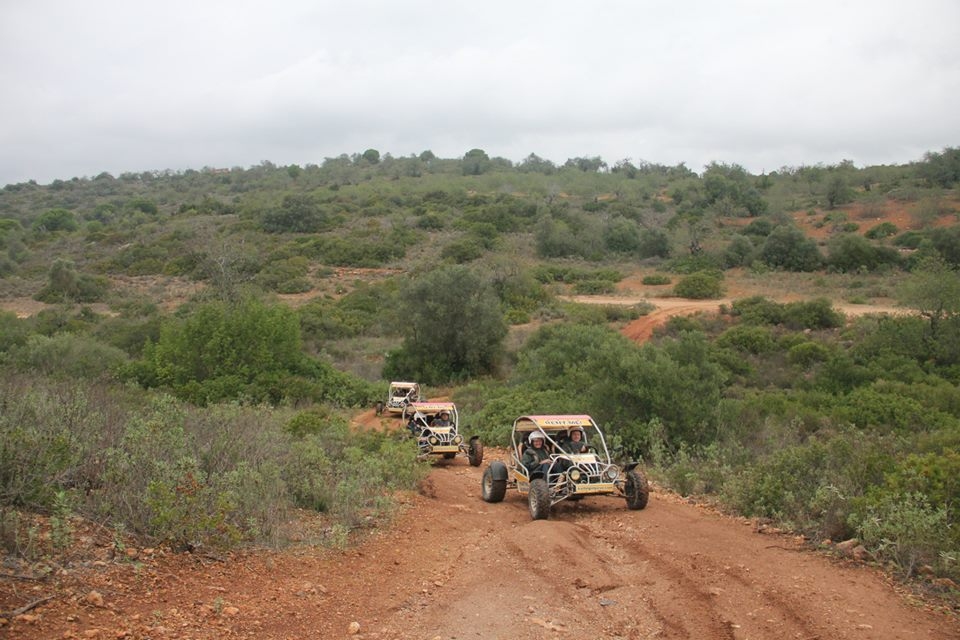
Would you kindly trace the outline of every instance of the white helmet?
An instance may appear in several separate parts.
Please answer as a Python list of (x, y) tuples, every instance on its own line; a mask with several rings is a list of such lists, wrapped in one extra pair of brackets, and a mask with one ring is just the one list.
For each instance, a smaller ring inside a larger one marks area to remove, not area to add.
[(535, 440), (541, 440), (541, 441), (545, 440), (545, 436), (542, 431), (533, 431), (528, 435), (528, 440), (531, 444)]

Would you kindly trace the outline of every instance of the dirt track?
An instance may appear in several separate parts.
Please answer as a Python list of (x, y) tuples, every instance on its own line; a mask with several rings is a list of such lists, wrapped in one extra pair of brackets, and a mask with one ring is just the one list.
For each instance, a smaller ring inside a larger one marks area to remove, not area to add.
[[(531, 521), (524, 500), (512, 493), (500, 504), (488, 504), (479, 499), (480, 471), (460, 459), (436, 466), (421, 495), (412, 495), (395, 524), (375, 532), (362, 546), (346, 551), (315, 549), (253, 554), (223, 562), (200, 555), (142, 555), (139, 571), (133, 563), (109, 564), (62, 576), (58, 596), (0, 631), (6, 638), (341, 638), (349, 636), (351, 622), (360, 625), (353, 637), (386, 639), (545, 638), (772, 639), (941, 640), (960, 638), (958, 618), (909, 601), (872, 568), (847, 564), (803, 549), (800, 541), (787, 535), (762, 533), (749, 521), (725, 517), (655, 490), (645, 511), (627, 511), (621, 499), (598, 498), (556, 507), (549, 521)], [(17, 602), (0, 602), (3, 610), (49, 593), (51, 586), (24, 584)]]

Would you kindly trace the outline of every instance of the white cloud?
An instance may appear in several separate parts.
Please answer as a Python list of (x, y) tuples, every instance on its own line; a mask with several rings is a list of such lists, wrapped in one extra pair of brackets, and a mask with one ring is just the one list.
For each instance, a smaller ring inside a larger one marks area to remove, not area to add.
[(350, 2), (280, 0), (276, 3), (173, 0), (152, 6), (117, 0), (38, 0), (0, 4), (0, 77), (6, 96), (0, 103), (0, 184), (130, 171), (252, 165), (262, 161), (303, 164), (372, 147), (398, 156), (430, 149), (442, 157), (458, 157), (472, 147), (518, 161), (532, 152), (560, 163), (571, 157), (600, 155), (609, 163), (625, 158), (700, 168), (711, 160), (740, 163), (751, 171), (850, 159), (859, 165), (909, 162), (929, 151), (960, 144), (960, 38), (960, 6), (954, 0), (810, 2), (618, 0), (587, 4), (568, 0), (470, 3), (365, 0)]

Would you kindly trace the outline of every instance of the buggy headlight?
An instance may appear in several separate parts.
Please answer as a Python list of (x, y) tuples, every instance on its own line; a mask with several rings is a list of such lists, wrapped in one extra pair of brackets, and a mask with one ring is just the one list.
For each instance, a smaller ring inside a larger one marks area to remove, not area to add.
[(454, 437), (452, 441), (454, 445), (459, 445), (463, 440), (462, 436), (458, 434)]
[(433, 435), (432, 435), (428, 438), (428, 442), (432, 445), (437, 445), (439, 441), (437, 437)]
[(580, 480), (582, 474), (578, 468), (574, 468), (569, 471), (569, 476), (572, 481), (576, 482)]
[(607, 478), (612, 481), (618, 477), (619, 473), (618, 469), (615, 467), (610, 467), (606, 472)]

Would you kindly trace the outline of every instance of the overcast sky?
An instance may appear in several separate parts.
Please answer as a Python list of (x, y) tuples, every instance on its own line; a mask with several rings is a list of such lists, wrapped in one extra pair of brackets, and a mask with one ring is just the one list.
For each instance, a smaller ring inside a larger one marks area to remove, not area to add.
[(699, 173), (711, 161), (740, 164), (753, 173), (794, 166), (851, 160), (858, 166), (908, 163), (928, 152), (960, 146), (960, 1), (956, 0), (576, 0), (341, 0), (164, 0), (0, 0), (0, 184), (156, 170), (322, 163), (325, 158), (373, 149), (399, 157), (430, 150), (442, 158), (458, 158), (473, 147), (518, 162), (532, 153), (561, 164), (571, 157), (600, 156), (611, 166), (620, 159), (686, 165)]

